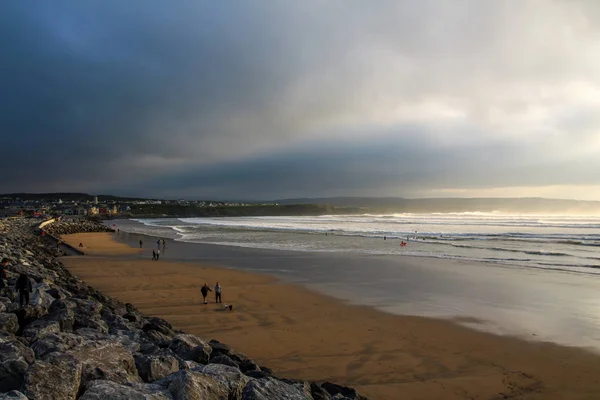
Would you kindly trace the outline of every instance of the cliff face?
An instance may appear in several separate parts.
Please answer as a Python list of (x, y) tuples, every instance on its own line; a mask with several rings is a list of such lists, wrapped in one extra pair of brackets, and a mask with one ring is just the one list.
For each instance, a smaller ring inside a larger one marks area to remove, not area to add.
[[(57, 259), (56, 246), (45, 241), (49, 238), (34, 233), (34, 219), (0, 220), (0, 258), (11, 258), (4, 281), (8, 286), (0, 289), (0, 399), (242, 399), (365, 399), (354, 390), (326, 382), (308, 382), (277, 378), (269, 368), (258, 365), (250, 359), (216, 340), (205, 339), (176, 330), (165, 320), (144, 315), (131, 304), (125, 304), (104, 295), (69, 273)], [(30, 305), (19, 306), (19, 293), (14, 289), (18, 276), (25, 271), (31, 279)], [(77, 225), (57, 226), (51, 228), (58, 233), (64, 228), (71, 233), (78, 230)], [(94, 230), (87, 222), (81, 222), (80, 232)], [(97, 225), (98, 230), (106, 229)]]

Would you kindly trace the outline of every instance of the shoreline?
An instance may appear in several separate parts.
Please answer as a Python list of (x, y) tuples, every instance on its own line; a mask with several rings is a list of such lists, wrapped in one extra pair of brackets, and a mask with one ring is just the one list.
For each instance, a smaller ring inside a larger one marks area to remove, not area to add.
[[(466, 326), (495, 334), (515, 336), (529, 340), (550, 342), (600, 351), (600, 337), (596, 334), (600, 326), (600, 315), (595, 307), (600, 289), (600, 276), (549, 270), (535, 270), (511, 266), (443, 259), (405, 256), (377, 256), (331, 252), (290, 251), (179, 241), (170, 229), (155, 235), (167, 238), (167, 257), (172, 260), (223, 265), (238, 270), (264, 273), (352, 304), (365, 305), (396, 315), (413, 315), (455, 320)], [(119, 242), (135, 246), (140, 239), (151, 244), (156, 240), (152, 233), (138, 232), (134, 222), (132, 233), (127, 228), (114, 236)]]
[[(464, 398), (468, 395), (486, 398), (503, 395), (518, 395), (528, 399), (592, 398), (591, 393), (600, 393), (600, 386), (594, 378), (600, 370), (600, 357), (582, 349), (565, 347), (551, 343), (527, 341), (512, 337), (493, 335), (462, 326), (455, 322), (424, 317), (398, 316), (364, 306), (350, 305), (292, 284), (283, 283), (262, 275), (224, 268), (208, 269), (195, 263), (163, 261), (155, 262), (134, 257), (112, 255), (108, 246), (104, 253), (80, 257), (67, 257), (62, 260), (71, 271), (102, 292), (124, 301), (130, 301), (148, 314), (164, 317), (177, 327), (209, 339), (213, 336), (269, 366), (282, 375), (306, 379), (317, 377), (333, 380), (356, 388), (362, 393), (373, 399), (395, 399), (400, 392), (404, 398), (433, 399), (437, 398), (454, 399)], [(233, 313), (214, 312), (214, 307), (201, 307), (198, 290), (201, 282), (217, 275), (224, 288), (224, 302), (231, 301), (235, 308)], [(112, 234), (104, 234), (109, 243), (125, 245), (114, 240)]]

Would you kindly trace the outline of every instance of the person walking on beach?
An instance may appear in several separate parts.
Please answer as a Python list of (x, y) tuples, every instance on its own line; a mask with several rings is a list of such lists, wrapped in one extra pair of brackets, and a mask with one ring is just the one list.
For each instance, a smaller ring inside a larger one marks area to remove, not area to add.
[(32, 292), (32, 285), (30, 279), (26, 273), (21, 273), (18, 278), (16, 282), (15, 288), (19, 293), (19, 302), (22, 308), (24, 304), (29, 306), (29, 293)]
[(157, 249), (160, 249), (160, 246), (161, 242), (159, 238), (157, 241)]
[(208, 287), (209, 286), (205, 283), (203, 287), (201, 289), (201, 293), (203, 297), (203, 303), (206, 304), (207, 304), (206, 298), (207, 296), (209, 291), (213, 291)]
[(157, 259), (155, 250), (153, 250), (152, 253), (152, 260), (156, 260)]
[(156, 260), (159, 260), (160, 253), (160, 249), (159, 248), (156, 252)]
[(10, 262), (10, 259), (6, 258), (3, 258), (0, 264), (0, 289), (6, 287), (5, 279), (7, 279), (7, 275), (6, 268)]
[(143, 246), (143, 241), (141, 240), (140, 239), (139, 244), (140, 248), (144, 247)]
[(217, 282), (214, 289), (215, 295), (215, 302), (218, 303), (222, 303), (221, 296), (222, 292), (222, 288), (219, 284), (218, 282)]

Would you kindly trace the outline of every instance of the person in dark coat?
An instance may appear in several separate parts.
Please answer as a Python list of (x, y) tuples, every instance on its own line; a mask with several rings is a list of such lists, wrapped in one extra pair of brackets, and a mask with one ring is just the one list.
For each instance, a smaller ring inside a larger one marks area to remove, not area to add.
[(24, 304), (29, 306), (29, 295), (32, 291), (32, 286), (31, 281), (29, 277), (26, 273), (21, 273), (16, 282), (16, 286), (15, 287), (18, 292), (19, 290), (19, 299), (20, 305), (22, 308)]
[(203, 296), (203, 303), (206, 304), (207, 304), (207, 302), (206, 298), (208, 294), (209, 291), (213, 292), (212, 291), (208, 286), (206, 283), (205, 283), (203, 287), (201, 289), (201, 293)]

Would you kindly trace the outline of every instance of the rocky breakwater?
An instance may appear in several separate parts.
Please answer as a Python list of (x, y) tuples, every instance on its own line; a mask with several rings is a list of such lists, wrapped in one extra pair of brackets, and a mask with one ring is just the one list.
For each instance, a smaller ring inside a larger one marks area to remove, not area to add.
[[(12, 259), (7, 269), (7, 287), (0, 289), (0, 399), (79, 399), (83, 400), (128, 399), (224, 399), (228, 400), (295, 399), (365, 399), (353, 389), (326, 382), (308, 382), (275, 377), (269, 368), (262, 366), (217, 340), (210, 341), (175, 329), (165, 320), (144, 315), (131, 304), (124, 304), (104, 295), (69, 273), (56, 258), (55, 249), (33, 232), (34, 220), (0, 220), (0, 256)], [(16, 280), (20, 272), (28, 272), (33, 284), (30, 305), (20, 308), (14, 288)]]
[(63, 220), (51, 223), (47, 225), (43, 228), (46, 233), (59, 238), (61, 235), (81, 233), (104, 232), (113, 232), (115, 231), (111, 228), (96, 222), (84, 219), (79, 219), (75, 220)]

